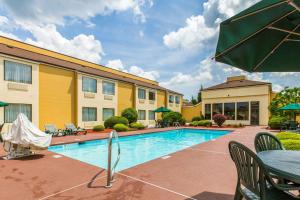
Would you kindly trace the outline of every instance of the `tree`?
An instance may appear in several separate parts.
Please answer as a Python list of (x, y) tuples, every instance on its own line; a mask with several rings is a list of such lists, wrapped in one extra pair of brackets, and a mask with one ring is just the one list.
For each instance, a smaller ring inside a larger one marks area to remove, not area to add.
[(198, 92), (198, 95), (197, 98), (199, 104), (202, 100), (202, 93), (201, 93), (203, 90), (203, 86), (201, 83), (201, 86)]
[(300, 103), (300, 87), (290, 88), (286, 87), (285, 89), (280, 92), (276, 94), (276, 95), (272, 100), (269, 106), (269, 111), (272, 113), (270, 114), (275, 116), (278, 115), (286, 115), (286, 114), (290, 115), (292, 113), (290, 112), (285, 112), (278, 109), (281, 107), (287, 105), (291, 103)]
[(193, 96), (192, 95), (191, 102), (194, 106), (195, 105), (198, 103), (196, 99), (195, 100)]

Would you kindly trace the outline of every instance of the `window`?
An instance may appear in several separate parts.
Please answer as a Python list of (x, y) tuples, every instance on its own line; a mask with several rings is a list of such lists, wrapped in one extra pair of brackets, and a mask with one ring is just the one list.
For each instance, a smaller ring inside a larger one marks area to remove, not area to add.
[(138, 120), (146, 120), (146, 111), (144, 110), (138, 110)]
[(155, 92), (151, 91), (149, 91), (149, 100), (153, 100), (154, 101), (156, 99)]
[(155, 120), (155, 112), (154, 112), (151, 110), (150, 109), (148, 113), (149, 115), (149, 120)]
[(139, 88), (138, 91), (138, 98), (141, 99), (146, 99), (146, 93), (145, 89), (143, 89)]
[(180, 96), (175, 96), (175, 102), (176, 104), (180, 104)]
[(224, 103), (224, 114), (227, 118), (229, 120), (235, 120), (235, 103)]
[(222, 114), (223, 113), (222, 110), (223, 110), (222, 107), (222, 103), (214, 103), (213, 105), (212, 103), (213, 116), (216, 114)]
[(92, 78), (84, 77), (82, 77), (82, 91), (87, 92), (97, 93), (97, 80)]
[(4, 110), (4, 119), (5, 123), (11, 123), (16, 119), (18, 114), (21, 113), (25, 114), (31, 122), (32, 118), (32, 106), (28, 104), (9, 104), (9, 106), (5, 107)]
[(4, 60), (4, 80), (9, 81), (17, 82), (22, 83), (31, 84), (32, 82), (32, 67), (29, 65)]
[(115, 112), (113, 108), (103, 108), (103, 121), (104, 121), (109, 118), (113, 116), (114, 116), (114, 112)]
[(211, 104), (205, 104), (205, 119), (210, 120), (211, 120)]
[(93, 107), (83, 107), (82, 110), (82, 121), (97, 121), (97, 108)]
[(169, 103), (174, 103), (174, 96), (173, 95), (169, 95)]
[(115, 95), (115, 83), (104, 81), (103, 82), (103, 94), (110, 95)]
[(237, 120), (249, 120), (249, 102), (238, 102), (237, 105)]

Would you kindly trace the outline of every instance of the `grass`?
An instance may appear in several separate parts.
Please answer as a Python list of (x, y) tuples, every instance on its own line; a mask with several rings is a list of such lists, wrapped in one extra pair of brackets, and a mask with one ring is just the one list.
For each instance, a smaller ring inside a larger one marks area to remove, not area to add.
[(300, 150), (300, 134), (292, 132), (281, 132), (276, 135), (282, 143), (286, 150)]

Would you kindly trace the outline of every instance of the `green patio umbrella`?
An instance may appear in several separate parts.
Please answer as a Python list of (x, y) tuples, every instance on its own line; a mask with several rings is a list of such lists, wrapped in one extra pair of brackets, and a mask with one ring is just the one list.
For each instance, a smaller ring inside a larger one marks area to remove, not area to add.
[(166, 112), (170, 112), (171, 110), (165, 107), (160, 107), (156, 109), (152, 112), (154, 112), (161, 113), (159, 112), (163, 113)]
[(249, 72), (300, 72), (300, 58), (299, 54), (300, 50), (300, 0), (262, 0), (251, 7), (224, 21), (220, 25), (220, 32), (214, 60), (231, 65)]
[(0, 101), (0, 107), (5, 107), (9, 105), (8, 103)]
[(296, 103), (292, 103), (290, 104), (289, 104), (280, 108), (279, 109), (279, 110), (292, 111), (293, 115), (293, 119), (295, 120), (295, 116), (296, 118), (295, 113), (298, 109), (299, 112), (300, 108), (300, 104)]

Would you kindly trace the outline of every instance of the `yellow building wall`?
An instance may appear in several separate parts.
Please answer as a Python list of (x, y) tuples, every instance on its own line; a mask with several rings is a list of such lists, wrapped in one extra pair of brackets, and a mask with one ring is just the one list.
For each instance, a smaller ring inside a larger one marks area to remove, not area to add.
[[(166, 107), (166, 93), (165, 91), (157, 90), (157, 106), (158, 108), (164, 106), (162, 107)], [(161, 113), (157, 113), (157, 119), (161, 119)]]
[(75, 76), (74, 72), (61, 69), (44, 65), (40, 65), (39, 70), (39, 107), (39, 123), (40, 129), (44, 130), (44, 124), (55, 124), (59, 128), (64, 128), (64, 124), (72, 122), (76, 125), (76, 103), (75, 80)]
[(117, 90), (118, 94), (118, 113), (116, 113), (120, 116), (123, 110), (127, 108), (131, 108), (134, 107), (134, 94), (133, 85), (131, 84), (126, 83), (122, 82), (118, 82), (118, 86)]
[(49, 56), (68, 61), (79, 64), (85, 66), (95, 68), (104, 71), (123, 76), (133, 79), (153, 84), (158, 85), (158, 82), (140, 77), (134, 75), (103, 66), (89, 62), (79, 59), (69, 56), (52, 51), (38, 47), (28, 44), (18, 41), (8, 38), (1, 36), (0, 37), (0, 43), (2, 43), (8, 45), (13, 46), (30, 51), (41, 54)]
[(193, 117), (202, 115), (202, 103), (199, 103), (193, 106), (183, 106), (182, 109), (182, 116), (189, 122), (191, 121)]

